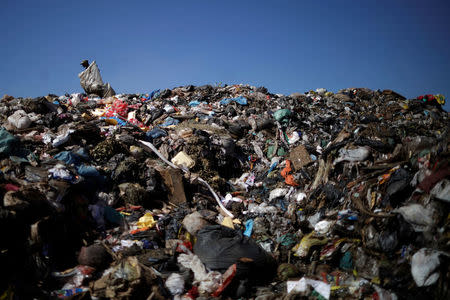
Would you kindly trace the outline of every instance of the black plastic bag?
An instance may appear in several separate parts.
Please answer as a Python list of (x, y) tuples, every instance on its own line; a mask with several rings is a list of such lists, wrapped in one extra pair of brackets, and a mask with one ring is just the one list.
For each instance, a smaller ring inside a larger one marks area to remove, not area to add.
[(237, 268), (236, 277), (241, 278), (249, 278), (250, 281), (257, 282), (265, 282), (273, 278), (276, 273), (277, 264), (274, 258), (266, 252), (250, 238), (243, 235), (242, 232), (219, 225), (211, 225), (203, 228), (197, 234), (197, 241), (194, 247), (194, 252), (209, 269), (224, 272), (233, 264), (237, 262)]

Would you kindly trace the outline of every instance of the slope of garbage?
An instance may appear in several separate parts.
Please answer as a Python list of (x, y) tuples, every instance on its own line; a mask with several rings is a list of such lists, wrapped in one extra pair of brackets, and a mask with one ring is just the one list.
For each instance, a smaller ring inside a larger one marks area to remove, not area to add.
[(1, 120), (0, 139), (2, 203), (0, 207), (1, 237), (0, 260), (3, 279), (0, 283), (0, 299), (7, 299), (318, 299), (449, 299), (450, 214), (449, 119), (441, 105), (446, 101), (441, 95), (426, 95), (409, 100), (391, 90), (375, 91), (363, 88), (350, 88), (334, 93), (321, 89), (288, 96), (270, 93), (266, 88), (245, 85), (219, 86), (204, 85), (157, 90), (149, 94), (123, 94), (102, 98), (87, 94), (50, 95), (33, 99), (5, 96), (0, 100)]

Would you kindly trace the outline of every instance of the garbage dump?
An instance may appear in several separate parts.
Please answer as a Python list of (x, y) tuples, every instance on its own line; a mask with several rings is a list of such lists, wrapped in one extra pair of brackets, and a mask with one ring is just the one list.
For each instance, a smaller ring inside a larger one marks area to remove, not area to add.
[(375, 91), (364, 88), (347, 88), (334, 93), (323, 89), (288, 95), (272, 94), (265, 88), (246, 85), (184, 86), (141, 94), (123, 94), (107, 93), (94, 61), (79, 78), (93, 78), (94, 88), (83, 86), (87, 94), (49, 95), (33, 99), (5, 96), (1, 99), (0, 160), (2, 202), (0, 208), (1, 237), (0, 262), (3, 278), (0, 282), (0, 299), (9, 299), (334, 299), (449, 299), (450, 267), (450, 181), (449, 114), (441, 108), (446, 99), (441, 95), (424, 95), (410, 100), (391, 90)]

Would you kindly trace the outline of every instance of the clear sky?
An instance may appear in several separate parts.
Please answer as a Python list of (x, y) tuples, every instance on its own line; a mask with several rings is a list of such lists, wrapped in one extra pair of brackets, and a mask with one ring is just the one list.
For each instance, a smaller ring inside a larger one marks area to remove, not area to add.
[[(271, 92), (288, 94), (324, 87), (332, 91), (349, 87), (366, 87), (374, 89), (392, 89), (410, 98), (426, 93), (441, 93), (450, 98), (450, 0), (444, 0), (366, 0), (264, 1), (217, 1), (213, 0), (169, 1), (100, 1), (0, 0), (0, 97), (5, 93), (19, 97), (82, 92), (77, 75), (83, 69), (79, 64), (82, 59), (97, 60), (105, 82), (109, 82), (118, 93), (138, 93), (189, 84), (244, 83), (267, 87)], [(447, 99), (446, 110), (450, 107)]]

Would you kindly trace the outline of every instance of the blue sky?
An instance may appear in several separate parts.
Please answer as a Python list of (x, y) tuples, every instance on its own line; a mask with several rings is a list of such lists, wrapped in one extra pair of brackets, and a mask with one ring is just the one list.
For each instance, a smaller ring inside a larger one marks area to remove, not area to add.
[[(1, 38), (0, 95), (29, 96), (82, 92), (77, 75), (82, 69), (79, 64), (82, 59), (96, 60), (101, 70), (104, 81), (109, 82), (118, 93), (148, 92), (158, 88), (169, 88), (188, 84), (245, 83), (267, 87), (271, 92), (288, 94), (323, 87), (333, 91), (349, 87), (368, 87), (374, 89), (392, 89), (410, 98), (426, 93), (441, 93), (450, 98), (450, 1), (382, 0), (372, 1), (348, 0), (324, 1), (218, 1), (212, 0), (194, 1), (40, 1), (0, 0), (0, 34)], [(448, 100), (445, 109), (450, 107)]]

